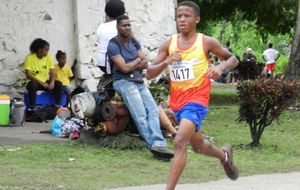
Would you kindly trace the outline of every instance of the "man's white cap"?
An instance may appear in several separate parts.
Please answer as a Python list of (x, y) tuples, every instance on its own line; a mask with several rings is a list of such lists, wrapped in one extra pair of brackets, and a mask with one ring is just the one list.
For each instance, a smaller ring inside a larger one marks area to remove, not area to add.
[(246, 53), (252, 53), (253, 49), (252, 51), (252, 47), (251, 49), (250, 47), (246, 49)]

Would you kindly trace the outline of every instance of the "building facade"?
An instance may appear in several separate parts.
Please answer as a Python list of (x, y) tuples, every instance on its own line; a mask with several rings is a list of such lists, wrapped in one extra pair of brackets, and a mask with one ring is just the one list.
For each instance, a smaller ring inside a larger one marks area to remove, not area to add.
[[(105, 20), (105, 15), (104, 8), (107, 0), (1, 0), (0, 10), (1, 14), (0, 21), (0, 94), (7, 94), (13, 97), (21, 97), (25, 89), (25, 74), (22, 65), (25, 57), (29, 52), (30, 43), (36, 38), (42, 38), (46, 40), (50, 43), (50, 53), (53, 57), (58, 49), (63, 50), (67, 53), (67, 62), (71, 67), (77, 60), (76, 69), (77, 81), (75, 85), (86, 85), (91, 91), (95, 91), (100, 77), (102, 73), (96, 66), (97, 45), (95, 32), (99, 24)], [(137, 39), (141, 42), (143, 50), (150, 61), (154, 58), (160, 45), (167, 37), (176, 32), (175, 19), (175, 10), (176, 0), (123, 0), (125, 4), (128, 15), (132, 21), (132, 29)]]

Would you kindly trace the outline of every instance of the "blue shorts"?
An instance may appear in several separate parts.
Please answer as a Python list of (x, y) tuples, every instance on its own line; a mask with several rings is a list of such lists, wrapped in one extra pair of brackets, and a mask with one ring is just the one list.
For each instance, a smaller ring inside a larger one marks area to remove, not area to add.
[(196, 103), (187, 103), (182, 109), (178, 110), (173, 110), (174, 113), (176, 117), (178, 123), (184, 118), (194, 123), (196, 127), (195, 131), (198, 132), (200, 129), (202, 125), (202, 121), (206, 116), (209, 110), (208, 108), (200, 104)]

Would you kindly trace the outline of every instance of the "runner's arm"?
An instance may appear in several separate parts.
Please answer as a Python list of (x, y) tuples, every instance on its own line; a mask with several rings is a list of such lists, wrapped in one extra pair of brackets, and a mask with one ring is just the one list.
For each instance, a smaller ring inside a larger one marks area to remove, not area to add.
[(204, 48), (207, 48), (203, 50), (206, 52), (207, 56), (210, 51), (212, 53), (221, 59), (226, 61), (222, 64), (217, 65), (219, 66), (214, 67), (210, 67), (207, 72), (210, 77), (215, 80), (219, 79), (219, 78), (224, 70), (228, 71), (233, 69), (234, 68), (238, 65), (238, 61), (236, 57), (230, 52), (226, 49), (222, 47), (219, 41), (214, 38), (206, 36), (204, 38)]
[(168, 50), (170, 42), (171, 42), (171, 38), (170, 38), (162, 44), (159, 50), (158, 54), (152, 63), (152, 65), (148, 67), (146, 75), (146, 78), (149, 80), (154, 78), (158, 76), (168, 65), (174, 63), (172, 62), (181, 60), (181, 57), (179, 53), (177, 52), (174, 53), (170, 55)]

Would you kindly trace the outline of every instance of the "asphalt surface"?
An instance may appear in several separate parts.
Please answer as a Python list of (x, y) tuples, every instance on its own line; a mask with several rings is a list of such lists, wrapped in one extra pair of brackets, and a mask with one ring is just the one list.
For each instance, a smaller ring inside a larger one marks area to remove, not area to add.
[[(176, 190), (300, 190), (300, 172), (295, 172), (291, 173), (282, 173), (266, 175), (257, 175), (245, 177), (240, 177), (237, 181), (232, 181), (229, 179), (222, 179), (220, 180), (207, 182), (199, 184), (181, 184), (177, 185)], [(157, 184), (159, 185), (144, 186), (130, 187), (118, 188), (112, 190), (165, 190), (165, 184)]]
[(51, 123), (51, 121), (47, 122), (49, 123), (44, 122), (42, 123), (26, 122), (24, 126), (15, 126), (11, 127), (7, 126), (0, 126), (0, 145), (11, 144), (36, 143), (35, 142), (56, 141), (62, 141), (69, 140), (64, 138), (60, 138), (53, 136), (49, 133), (37, 133), (40, 131), (45, 131), (49, 130), (49, 127)]
[[(230, 179), (226, 178), (220, 180), (207, 182), (198, 184), (178, 184), (175, 190), (300, 190), (300, 170), (299, 172), (285, 173), (269, 174), (249, 176), (244, 176), (235, 181), (231, 181)], [(69, 139), (65, 138), (61, 138), (55, 137), (48, 133), (37, 133), (40, 131), (48, 131), (51, 121), (47, 123), (37, 123), (27, 122), (24, 126), (18, 127), (10, 127), (0, 126), (0, 145), (19, 144), (29, 143), (59, 141), (68, 141)], [(165, 190), (165, 184), (155, 184), (157, 185), (141, 186), (136, 186), (124, 187), (110, 190)]]

